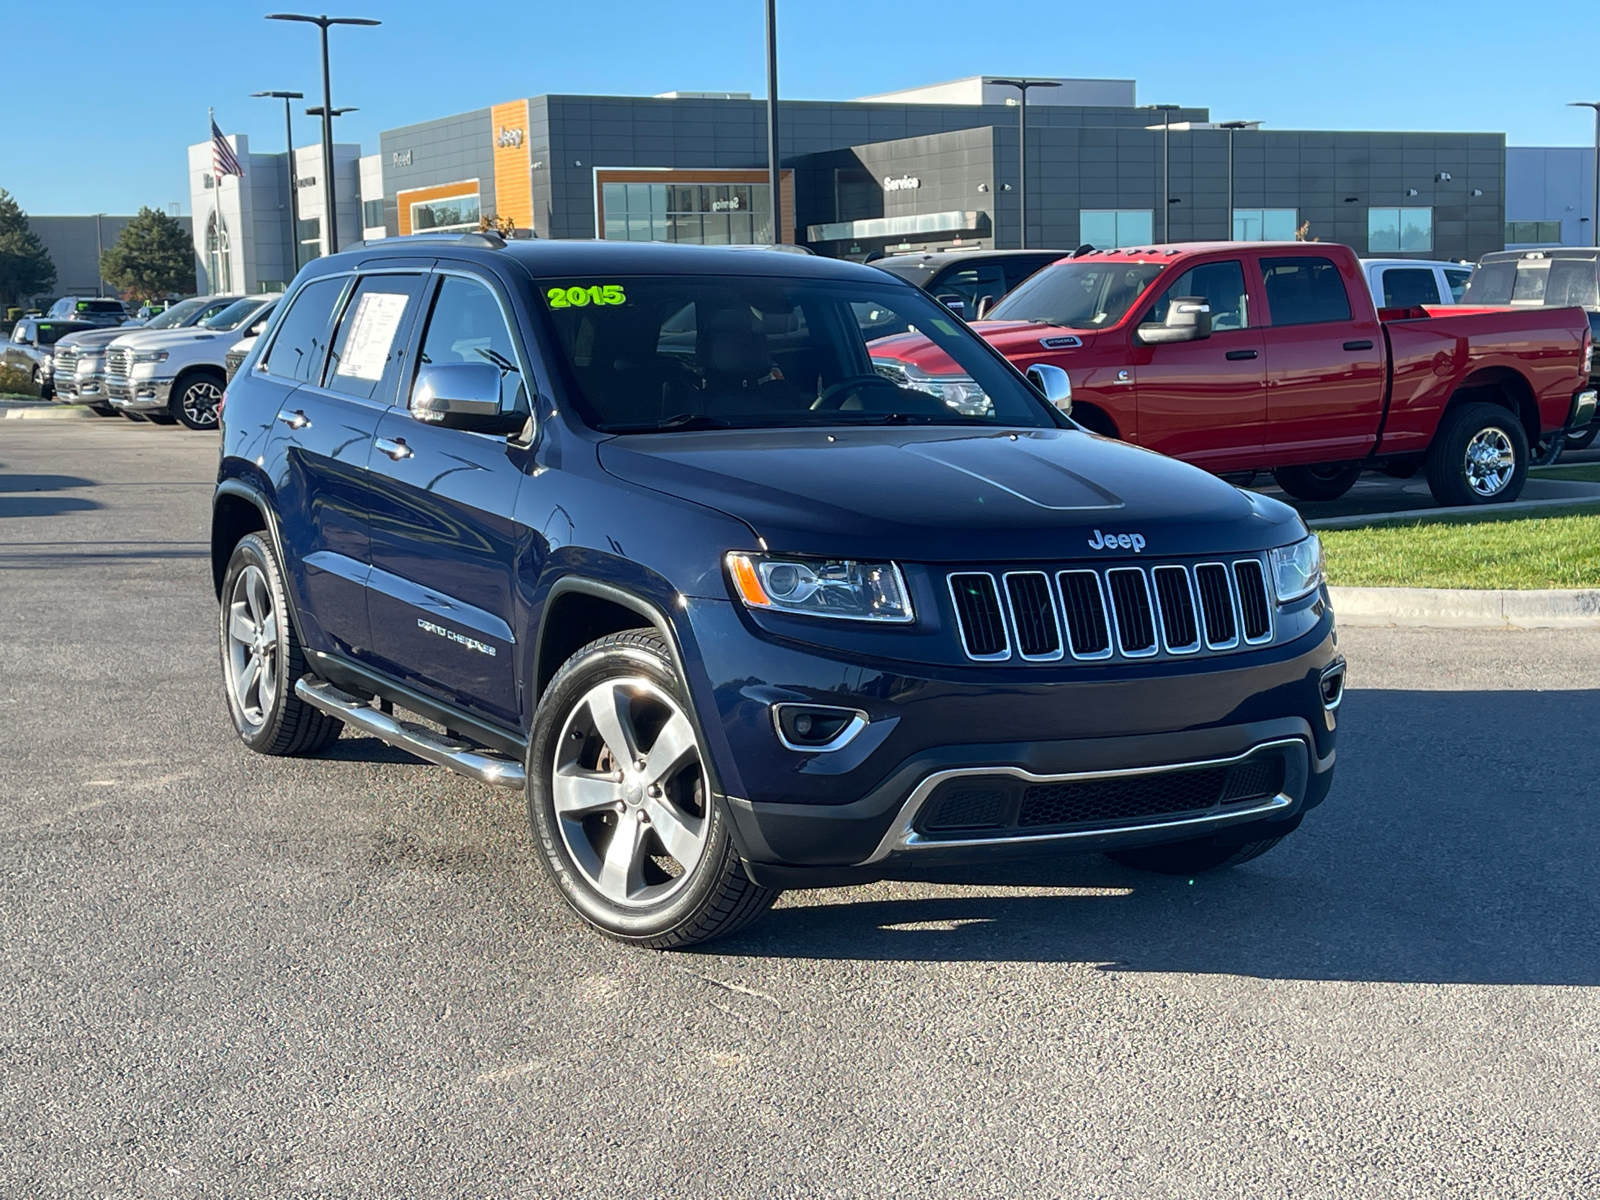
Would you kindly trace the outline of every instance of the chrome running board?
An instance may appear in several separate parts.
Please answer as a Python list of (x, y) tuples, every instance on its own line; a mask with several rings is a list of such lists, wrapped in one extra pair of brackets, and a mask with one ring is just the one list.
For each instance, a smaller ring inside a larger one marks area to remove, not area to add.
[(360, 730), (432, 763), (445, 767), (483, 783), (515, 790), (523, 790), (527, 781), (522, 764), (441, 734), (415, 723), (397, 720), (329, 683), (308, 675), (301, 678), (295, 684), (296, 695), (306, 703)]

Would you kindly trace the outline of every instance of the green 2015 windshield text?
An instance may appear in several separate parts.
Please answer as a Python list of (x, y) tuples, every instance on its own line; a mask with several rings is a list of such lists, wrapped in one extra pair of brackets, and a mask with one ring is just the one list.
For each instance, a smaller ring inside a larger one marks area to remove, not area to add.
[(622, 286), (617, 284), (585, 286), (552, 287), (547, 290), (547, 300), (552, 309), (586, 306), (590, 304), (601, 305), (619, 305), (627, 302)]

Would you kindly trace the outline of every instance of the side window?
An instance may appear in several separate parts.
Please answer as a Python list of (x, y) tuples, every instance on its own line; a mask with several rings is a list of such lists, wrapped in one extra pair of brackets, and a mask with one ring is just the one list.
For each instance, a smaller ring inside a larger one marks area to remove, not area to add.
[(334, 306), (343, 291), (346, 280), (341, 277), (314, 280), (302, 289), (287, 312), (261, 367), (267, 374), (301, 383), (317, 382), (327, 347), (327, 339)]
[(1262, 257), (1261, 266), (1272, 326), (1287, 326), (1352, 320), (1352, 313), (1346, 289), (1336, 265), (1325, 257)]
[(1451, 293), (1453, 303), (1459, 304), (1463, 302), (1463, 295), (1473, 272), (1468, 269), (1454, 269), (1446, 268), (1444, 272), (1447, 284)]
[(1430, 267), (1413, 268), (1386, 268), (1382, 275), (1383, 307), (1409, 307), (1421, 305), (1436, 305), (1441, 302), (1434, 270)]
[(953, 295), (964, 301), (966, 318), (974, 317), (980, 300), (988, 296), (993, 304), (1008, 290), (1000, 264), (988, 263), (946, 272), (928, 291), (937, 299)]
[(1007, 293), (1039, 270), (1057, 260), (1057, 255), (1036, 257), (1030, 256), (1008, 257), (1001, 262), (1005, 277), (1005, 288)]
[(1552, 259), (1544, 302), (1546, 306), (1574, 306), (1593, 308), (1600, 303), (1597, 293), (1596, 262), (1592, 259)]
[(1242, 330), (1249, 327), (1248, 304), (1242, 265), (1238, 259), (1199, 265), (1184, 273), (1166, 291), (1140, 323), (1165, 323), (1172, 298), (1191, 296), (1205, 296), (1211, 307), (1213, 332)]
[(521, 396), (523, 383), (516, 349), (499, 302), (487, 286), (475, 280), (452, 275), (444, 277), (433, 305), (422, 347), (421, 364), (491, 363), (501, 370), (501, 408), (503, 412), (513, 412), (526, 400)]
[(341, 394), (393, 403), (407, 336), (426, 277), (420, 274), (382, 274), (362, 277), (350, 295), (332, 344), (326, 388)]

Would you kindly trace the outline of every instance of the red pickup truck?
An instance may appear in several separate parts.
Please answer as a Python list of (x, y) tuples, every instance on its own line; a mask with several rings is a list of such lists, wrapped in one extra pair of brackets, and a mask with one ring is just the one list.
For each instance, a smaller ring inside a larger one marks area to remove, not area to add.
[[(1073, 418), (1091, 430), (1194, 463), (1219, 474), (1269, 469), (1284, 490), (1304, 500), (1329, 500), (1346, 493), (1363, 470), (1377, 468), (1405, 478), (1424, 466), (1433, 495), (1446, 506), (1515, 500), (1535, 454), (1553, 459), (1566, 433), (1587, 427), (1597, 399), (1588, 385), (1592, 344), (1588, 318), (1582, 309), (1457, 309), (1438, 307), (1375, 310), (1356, 255), (1342, 244), (1296, 243), (1197, 243), (1079, 254), (1042, 269), (973, 327), (1021, 370), (1044, 363), (1068, 372)], [(877, 369), (937, 388), (959, 408), (966, 395), (927, 339), (901, 335), (876, 341), (871, 349)]]

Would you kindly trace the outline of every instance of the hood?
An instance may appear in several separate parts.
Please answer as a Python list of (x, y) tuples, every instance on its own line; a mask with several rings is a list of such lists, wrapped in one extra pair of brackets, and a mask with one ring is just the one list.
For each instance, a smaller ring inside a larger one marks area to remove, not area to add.
[(209, 330), (193, 327), (178, 329), (139, 330), (124, 333), (115, 342), (119, 348), (153, 349), (213, 340), (235, 341), (238, 335), (232, 331)]
[(1302, 522), (1289, 506), (1235, 488), (1199, 469), (1135, 447), (1075, 430), (898, 427), (869, 429), (721, 431), (620, 436), (599, 444), (600, 465), (619, 478), (723, 512), (747, 523), (774, 551), (925, 562), (1046, 561), (1097, 557), (1088, 544), (1096, 534), (1140, 534), (1146, 558), (1256, 551), (1301, 537)]
[[(976, 322), (971, 327), (1004, 356), (1014, 363), (1034, 355), (1041, 357), (1065, 353), (1091, 345), (1101, 333), (1028, 322)], [(873, 359), (889, 359), (913, 364), (934, 376), (965, 374), (961, 367), (935, 344), (918, 334), (901, 334), (875, 340), (869, 346)]]
[(57, 345), (78, 348), (93, 348), (102, 349), (117, 338), (126, 335), (127, 331), (120, 328), (113, 329), (98, 329), (70, 334), (60, 340)]

